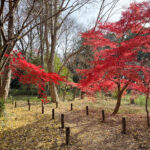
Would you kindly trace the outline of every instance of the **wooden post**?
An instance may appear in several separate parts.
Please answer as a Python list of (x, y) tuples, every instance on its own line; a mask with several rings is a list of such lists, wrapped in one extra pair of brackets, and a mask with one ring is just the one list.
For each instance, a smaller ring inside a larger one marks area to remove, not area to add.
[(122, 134), (126, 134), (126, 121), (125, 117), (122, 117)]
[(81, 99), (84, 99), (85, 92), (81, 91)]
[(71, 112), (73, 109), (73, 104), (71, 102)]
[(28, 105), (28, 109), (30, 112), (30, 100), (29, 99), (27, 101)]
[(28, 98), (27, 103), (29, 106), (30, 101)]
[(42, 101), (42, 114), (44, 114), (44, 105)]
[(58, 102), (56, 102), (56, 108), (58, 108)]
[(86, 107), (86, 115), (88, 115), (89, 114), (88, 107), (87, 105)]
[(17, 106), (17, 102), (15, 100), (15, 109)]
[(66, 127), (66, 145), (69, 145), (70, 141), (70, 127)]
[(104, 122), (105, 121), (105, 117), (104, 110), (102, 110), (102, 121)]
[(130, 104), (136, 104), (134, 102), (134, 98), (130, 98)]
[(55, 111), (56, 110), (52, 109), (52, 119), (55, 119)]
[(64, 114), (61, 114), (61, 127), (64, 128)]
[(29, 112), (30, 110), (30, 106), (31, 106), (29, 102), (28, 107)]

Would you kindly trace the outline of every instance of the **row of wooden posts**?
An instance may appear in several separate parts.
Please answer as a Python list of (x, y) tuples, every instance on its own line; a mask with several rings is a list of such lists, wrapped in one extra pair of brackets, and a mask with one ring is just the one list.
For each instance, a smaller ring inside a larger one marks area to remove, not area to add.
[[(69, 145), (70, 141), (70, 127), (66, 127), (66, 145)], [(122, 117), (122, 129), (121, 133), (124, 134), (126, 134), (126, 118), (124, 117)], [(61, 127), (63, 130), (65, 126), (64, 123), (64, 114), (61, 114)], [(101, 111), (102, 117), (102, 122), (105, 122), (105, 115), (104, 110)], [(52, 109), (52, 119), (55, 119), (55, 109)], [(31, 106), (31, 104), (29, 100), (28, 99), (27, 105), (28, 103), (28, 109), (30, 112)], [(86, 114), (88, 117), (89, 113), (89, 108), (90, 107), (86, 106)], [(42, 114), (44, 114), (44, 106), (42, 102)], [(71, 106), (70, 110), (73, 111), (73, 105), (71, 102)], [(15, 100), (15, 109), (17, 107), (17, 103)], [(58, 108), (58, 103), (56, 103), (56, 108)]]

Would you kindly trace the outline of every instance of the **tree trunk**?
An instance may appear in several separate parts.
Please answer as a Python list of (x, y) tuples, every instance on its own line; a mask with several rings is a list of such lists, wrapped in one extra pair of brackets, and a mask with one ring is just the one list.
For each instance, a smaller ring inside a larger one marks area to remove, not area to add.
[(113, 115), (117, 114), (119, 110), (121, 103), (121, 97), (122, 95), (119, 91), (117, 98), (117, 102), (113, 113), (111, 114)]
[(4, 91), (2, 79), (2, 74), (0, 77), (0, 98), (2, 98), (3, 100), (4, 96)]
[[(11, 78), (11, 71), (9, 67), (10, 63), (10, 59), (8, 59), (7, 62), (4, 67), (3, 72), (5, 74), (1, 75), (0, 80), (1, 80), (0, 83), (0, 97), (6, 100), (8, 96), (10, 86)], [(9, 39), (13, 38), (14, 34), (13, 26), (14, 20), (13, 11), (12, 9), (14, 1), (10, 0), (9, 1), (9, 11), (11, 12), (9, 16), (8, 25), (8, 39)], [(15, 42), (11, 42), (7, 47), (7, 52), (10, 53), (10, 50), (11, 52), (14, 46)]]
[(134, 98), (130, 98), (130, 104), (136, 104), (134, 102)]
[(56, 86), (53, 82), (50, 82), (49, 85), (50, 91), (51, 101), (54, 102), (58, 102), (59, 100), (59, 99)]
[(121, 90), (121, 86), (119, 82), (118, 84), (117, 87), (118, 85), (118, 90), (117, 101), (114, 111), (112, 114), (113, 115), (115, 115), (119, 110), (121, 103), (121, 98), (123, 93), (127, 87), (129, 83), (128, 81), (127, 85), (126, 83), (122, 89)]
[(80, 99), (84, 99), (85, 92), (81, 91)]
[(146, 99), (146, 103), (145, 108), (147, 116), (147, 126), (150, 127), (150, 123), (149, 119), (150, 121), (149, 116), (148, 104), (149, 94), (149, 88), (147, 94)]
[(73, 100), (75, 100), (77, 91), (77, 89), (78, 88), (74, 87), (73, 96)]
[(5, 82), (4, 96), (4, 100), (6, 100), (8, 97), (9, 92), (10, 88), (11, 78), (12, 73), (11, 69), (9, 69), (6, 75), (6, 82), (5, 80), (6, 84)]
[(115, 115), (119, 110), (121, 103), (121, 97), (123, 92), (125, 88), (125, 86), (121, 91), (121, 87), (120, 83), (118, 83), (117, 88), (118, 88), (117, 101), (114, 111), (112, 114), (113, 115)]
[[(48, 67), (48, 71), (50, 72), (54, 72), (55, 70), (54, 62), (55, 60), (55, 50), (57, 42), (56, 43), (57, 33), (58, 28), (57, 30), (58, 17), (57, 19), (58, 16), (56, 15), (55, 17), (51, 18), (50, 23), (51, 39), (51, 50), (49, 60), (47, 65)], [(52, 102), (58, 102), (59, 100), (59, 98), (56, 85), (52, 82), (49, 83), (50, 89), (50, 91)], [(51, 1), (50, 7), (50, 11), (51, 15), (54, 15), (52, 14), (57, 12), (57, 4), (58, 0), (55, 0), (53, 4), (53, 1)]]
[[(54, 67), (55, 53), (56, 41), (57, 31), (56, 27), (57, 27), (56, 25), (57, 17), (55, 17), (50, 19), (50, 28), (51, 40), (51, 44), (50, 46), (52, 47), (49, 47), (49, 42), (48, 38), (49, 38), (48, 34), (49, 32), (48, 27), (48, 23), (49, 22), (45, 21), (45, 36), (46, 52), (46, 59), (48, 71), (50, 74), (50, 72), (54, 72)], [(49, 82), (49, 87), (51, 99), (52, 102), (58, 102), (59, 100), (59, 99), (56, 86), (53, 82)], [(54, 13), (53, 11), (54, 10), (53, 8), (53, 1), (50, 2), (50, 6), (49, 7), (51, 8), (48, 8), (48, 0), (45, 0), (45, 17), (49, 15), (48, 14), (49, 12), (51, 17), (56, 11), (56, 9)], [(51, 49), (50, 56), (49, 53), (49, 49)], [(51, 11), (48, 11), (49, 10)]]
[(9, 61), (7, 63), (3, 72), (5, 74), (1, 75), (0, 80), (0, 97), (4, 99), (5, 101), (8, 97), (9, 89), (10, 88), (11, 76), (11, 69), (9, 68), (10, 58)]

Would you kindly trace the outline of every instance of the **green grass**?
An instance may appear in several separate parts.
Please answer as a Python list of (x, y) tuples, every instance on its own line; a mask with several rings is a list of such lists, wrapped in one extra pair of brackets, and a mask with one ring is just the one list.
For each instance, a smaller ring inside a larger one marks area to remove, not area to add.
[(2, 116), (5, 108), (4, 100), (2, 99), (0, 99), (0, 118)]
[[(20, 95), (22, 96), (9, 96), (7, 100), (6, 99), (6, 103), (12, 103), (14, 101), (27, 101), (28, 99), (32, 102), (40, 102), (41, 100), (41, 98), (39, 98), (36, 96), (26, 96)], [(47, 98), (50, 99), (50, 97)]]
[[(27, 101), (28, 99), (32, 102), (41, 102), (42, 98), (38, 98), (38, 96), (34, 96), (22, 95), (19, 95), (15, 96), (9, 96), (7, 100), (6, 99), (6, 103), (12, 103), (14, 101)], [(66, 95), (65, 101), (72, 101), (72, 95), (68, 95), (70, 94)], [(47, 100), (51, 101), (51, 97), (49, 96), (48, 95)], [(58, 97), (61, 99), (59, 100), (62, 100), (62, 96)]]
[[(134, 104), (141, 106), (145, 106), (145, 104), (146, 100), (145, 95), (139, 95), (138, 97), (137, 95), (137, 99), (136, 97), (134, 101), (136, 103)], [(122, 98), (123, 103), (125, 103), (130, 104), (130, 100), (131, 96), (130, 95), (126, 95), (126, 96)], [(150, 101), (148, 101), (148, 106), (150, 106)]]

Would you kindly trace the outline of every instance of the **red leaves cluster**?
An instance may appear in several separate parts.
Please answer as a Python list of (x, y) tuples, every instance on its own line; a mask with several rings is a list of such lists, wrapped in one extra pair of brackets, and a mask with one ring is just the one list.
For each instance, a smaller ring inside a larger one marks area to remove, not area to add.
[[(99, 22), (99, 25), (96, 30), (93, 29), (87, 32), (82, 34), (82, 36), (85, 40), (84, 45), (88, 45), (92, 47), (94, 54), (94, 59), (91, 63), (91, 68), (86, 70), (77, 70), (82, 74), (83, 78), (78, 85), (82, 90), (91, 93), (93, 93), (97, 91), (102, 90), (108, 91), (114, 89), (119, 86), (120, 90), (126, 88), (127, 86), (130, 88), (134, 87), (138, 87), (137, 85), (143, 84), (142, 78), (139, 74), (140, 71), (143, 71), (144, 77), (149, 78), (150, 74), (149, 69), (141, 66), (137, 59), (137, 55), (139, 51), (147, 52), (150, 53), (150, 28), (145, 26), (150, 20), (150, 2), (143, 2), (141, 3), (132, 3), (126, 11), (122, 13), (122, 16), (120, 20), (116, 22), (104, 22), (106, 23)], [(145, 92), (144, 84), (139, 90)], [(146, 80), (145, 82), (148, 82), (147, 78)]]
[[(59, 81), (63, 81), (65, 80), (58, 75), (59, 74), (53, 73), (48, 73), (44, 71), (45, 70), (40, 67), (41, 66), (37, 66), (26, 61), (24, 57), (23, 57), (21, 53), (15, 51), (14, 54), (8, 55), (7, 54), (4, 56), (9, 57), (10, 55), (11, 59), (11, 62), (10, 67), (13, 73), (13, 77), (15, 78), (18, 77), (20, 82), (24, 84), (33, 84), (37, 86), (38, 87), (40, 96), (43, 98), (42, 102), (47, 102), (47, 97), (45, 93), (44, 94), (45, 88), (45, 83), (48, 82), (53, 82), (58, 85)], [(22, 72), (24, 73), (20, 73), (20, 71)], [(44, 92), (41, 92), (42, 91)]]

